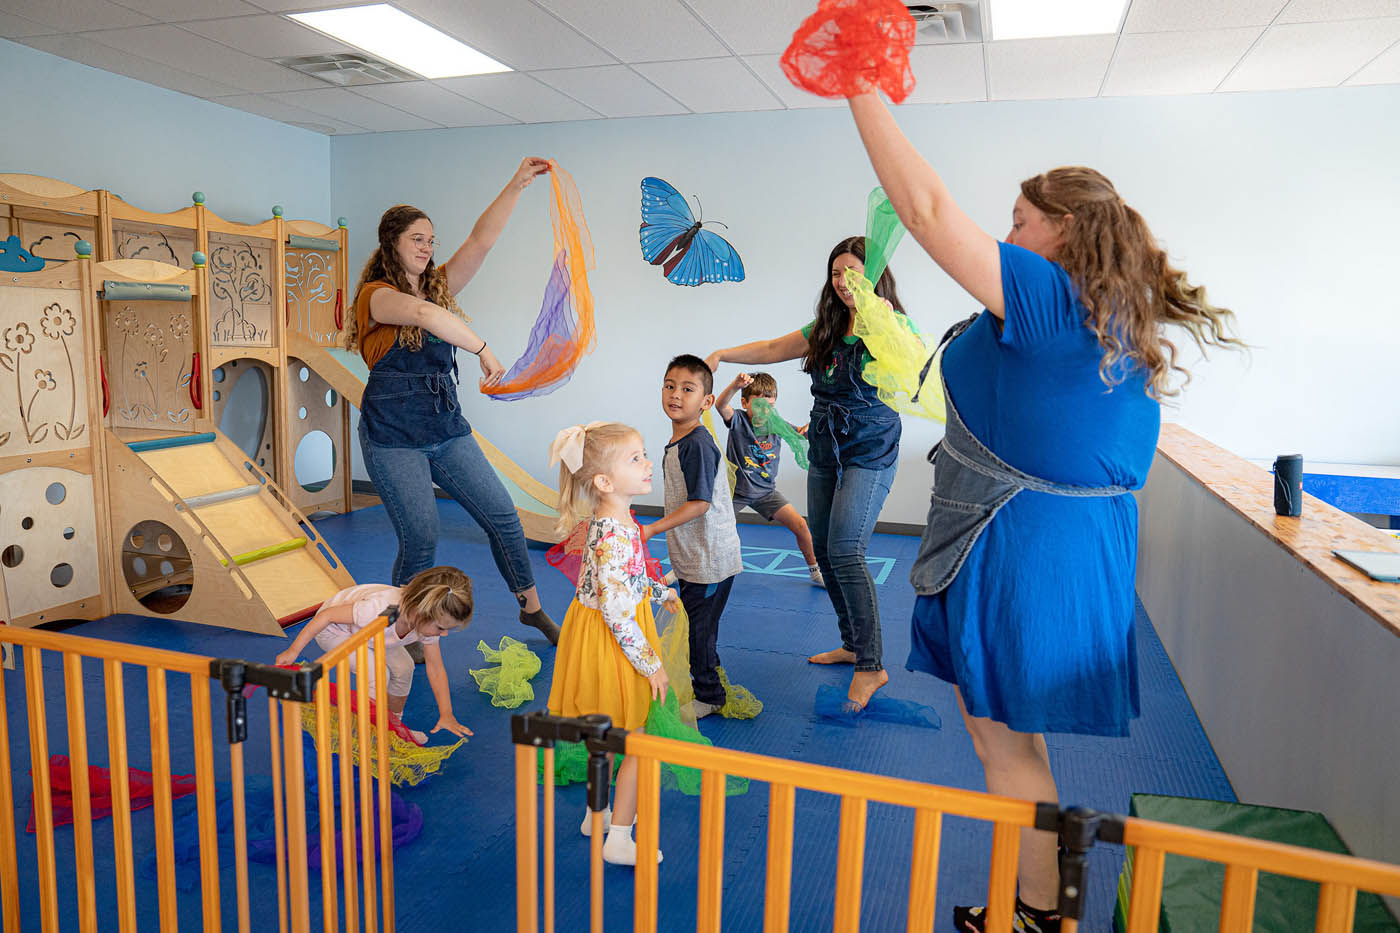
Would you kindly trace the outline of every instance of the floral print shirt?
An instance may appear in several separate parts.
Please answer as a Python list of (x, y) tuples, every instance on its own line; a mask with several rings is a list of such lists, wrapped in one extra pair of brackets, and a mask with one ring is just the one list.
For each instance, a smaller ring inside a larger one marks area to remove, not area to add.
[(586, 542), (576, 595), (577, 601), (585, 607), (598, 609), (610, 631), (631, 664), (644, 676), (650, 676), (661, 667), (661, 660), (643, 633), (636, 617), (636, 608), (645, 597), (660, 600), (666, 597), (668, 588), (647, 578), (641, 534), (633, 521), (623, 522), (610, 518), (592, 517), (589, 522)]

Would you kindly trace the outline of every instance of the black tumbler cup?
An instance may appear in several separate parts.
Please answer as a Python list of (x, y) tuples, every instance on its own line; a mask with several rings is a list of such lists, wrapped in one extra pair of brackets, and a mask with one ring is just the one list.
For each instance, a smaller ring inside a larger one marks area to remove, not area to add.
[(1291, 455), (1279, 455), (1274, 462), (1274, 504), (1277, 515), (1297, 517), (1301, 515), (1302, 499), (1301, 483), (1303, 471), (1303, 459), (1301, 453)]

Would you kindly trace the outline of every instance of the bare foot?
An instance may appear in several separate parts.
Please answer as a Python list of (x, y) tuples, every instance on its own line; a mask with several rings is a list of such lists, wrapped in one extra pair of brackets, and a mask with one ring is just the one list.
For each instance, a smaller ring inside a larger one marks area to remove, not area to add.
[(837, 648), (808, 657), (809, 663), (829, 665), (830, 664), (853, 664), (856, 659), (855, 653), (844, 648)]
[(859, 709), (863, 709), (879, 689), (888, 683), (889, 677), (885, 670), (866, 672), (854, 672), (848, 694), (848, 701)]

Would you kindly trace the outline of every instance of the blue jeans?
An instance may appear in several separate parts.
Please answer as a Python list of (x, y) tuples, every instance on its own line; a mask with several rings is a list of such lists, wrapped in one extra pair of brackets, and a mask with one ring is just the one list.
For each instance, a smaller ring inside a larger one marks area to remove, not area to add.
[(384, 505), (399, 542), (392, 577), (393, 586), (402, 586), (420, 572), (435, 565), (440, 523), (433, 485), (434, 481), (466, 510), (486, 534), (497, 568), (513, 593), (521, 593), (535, 586), (522, 527), (510, 496), (471, 435), (456, 436), (438, 444), (420, 448), (376, 446), (369, 441), (362, 418), (359, 431), (366, 469)]
[(882, 671), (882, 643), (878, 607), (873, 580), (866, 562), (866, 550), (879, 514), (895, 475), (896, 464), (879, 470), (845, 466), (838, 483), (836, 469), (819, 468), (814, 463), (808, 470), (808, 522), (812, 534), (816, 560), (827, 584), (827, 592), (837, 616), (843, 647), (856, 655), (855, 671), (865, 672)]

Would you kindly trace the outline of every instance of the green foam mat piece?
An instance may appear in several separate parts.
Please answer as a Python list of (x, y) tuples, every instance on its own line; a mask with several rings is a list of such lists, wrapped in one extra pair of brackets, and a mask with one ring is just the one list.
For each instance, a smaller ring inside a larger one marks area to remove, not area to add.
[[(1131, 799), (1130, 816), (1343, 854), (1352, 854), (1322, 813), (1210, 800), (1135, 793)], [(1159, 932), (1164, 933), (1191, 933), (1218, 928), (1225, 865), (1221, 863), (1168, 854), (1165, 859)], [(1289, 933), (1301, 929), (1311, 929), (1316, 915), (1319, 885), (1301, 879), (1261, 872), (1258, 877), (1253, 930), (1263, 933)], [(1360, 933), (1396, 933), (1400, 926), (1381, 898), (1373, 893), (1358, 893), (1354, 929)], [(1129, 848), (1120, 877), (1114, 915), (1116, 932), (1124, 932), (1131, 893), (1134, 852)]]

